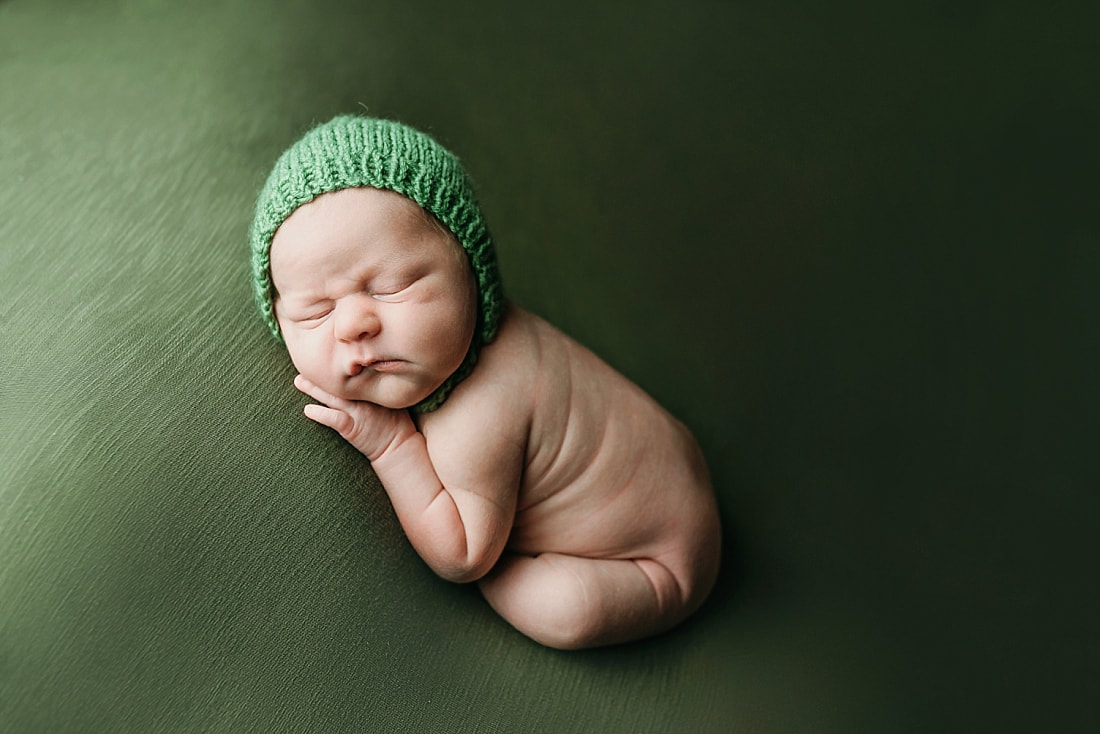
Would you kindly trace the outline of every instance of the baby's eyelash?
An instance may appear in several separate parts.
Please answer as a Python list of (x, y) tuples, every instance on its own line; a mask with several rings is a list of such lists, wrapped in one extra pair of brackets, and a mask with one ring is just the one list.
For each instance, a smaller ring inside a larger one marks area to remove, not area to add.
[(371, 295), (376, 298), (381, 297), (390, 297), (398, 295), (411, 288), (415, 281), (413, 282), (398, 284), (392, 287), (377, 288), (371, 291)]

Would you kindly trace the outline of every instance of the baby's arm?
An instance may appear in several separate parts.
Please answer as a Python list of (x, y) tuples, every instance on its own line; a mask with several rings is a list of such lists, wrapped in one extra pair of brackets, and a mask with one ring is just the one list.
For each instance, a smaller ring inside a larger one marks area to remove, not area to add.
[(469, 439), (471, 433), (462, 431), (464, 439), (438, 446), (438, 452), (446, 457), (456, 450), (470, 452), (464, 457), (468, 466), (497, 467), (495, 472), (446, 472), (442, 479), (434, 464), (424, 435), (416, 427), (406, 410), (392, 410), (369, 403), (343, 400), (324, 391), (300, 375), (295, 380), (295, 387), (323, 404), (306, 406), (306, 416), (335, 430), (367, 457), (388, 495), (399, 520), (415, 550), (436, 573), (449, 580), (463, 582), (479, 579), (493, 567), (507, 541), (515, 509), (522, 454), (514, 455), (513, 443), (493, 440), (493, 431), (477, 443)]

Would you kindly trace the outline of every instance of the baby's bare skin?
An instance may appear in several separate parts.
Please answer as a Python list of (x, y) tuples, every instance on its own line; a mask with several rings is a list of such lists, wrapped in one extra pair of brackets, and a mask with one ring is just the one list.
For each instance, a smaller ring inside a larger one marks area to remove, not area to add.
[(307, 416), (338, 431), (370, 460), (414, 548), (439, 575), (455, 581), (477, 581), (489, 604), (519, 630), (549, 647), (574, 648), (623, 642), (667, 630), (696, 609), (712, 587), (718, 568), (720, 531), (715, 503), (702, 455), (689, 432), (640, 389), (545, 321), (511, 304), (494, 341), (482, 348), (477, 367), (438, 410), (412, 418), (407, 408), (427, 396), (452, 373), (473, 335), (472, 275), (453, 251), (459, 246), (402, 196), (372, 189), (347, 189), (327, 194), (295, 211), (277, 232), (271, 249), (277, 316), (299, 374), (294, 384), (321, 404), (306, 407)]

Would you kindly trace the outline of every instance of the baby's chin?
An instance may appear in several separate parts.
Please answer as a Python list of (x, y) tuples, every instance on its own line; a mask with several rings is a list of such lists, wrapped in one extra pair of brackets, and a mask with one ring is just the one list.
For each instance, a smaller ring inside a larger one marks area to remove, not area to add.
[(336, 395), (346, 400), (368, 402), (381, 407), (394, 410), (408, 409), (420, 403), (434, 393), (442, 383), (427, 386), (417, 385), (401, 384), (399, 380), (390, 378), (368, 388), (355, 389), (354, 384), (347, 386), (343, 391), (331, 391)]

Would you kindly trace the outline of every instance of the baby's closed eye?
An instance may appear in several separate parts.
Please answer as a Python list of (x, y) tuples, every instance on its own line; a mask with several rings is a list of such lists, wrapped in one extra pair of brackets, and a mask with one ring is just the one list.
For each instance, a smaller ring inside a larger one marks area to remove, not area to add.
[(405, 293), (409, 288), (408, 286), (404, 287), (384, 288), (372, 291), (371, 296), (375, 299), (384, 301), (397, 299)]
[(297, 320), (304, 322), (319, 321), (328, 315), (333, 309), (330, 307), (325, 307), (324, 309), (312, 312), (308, 316), (304, 316)]
[(371, 297), (383, 301), (396, 301), (400, 300), (409, 294), (420, 279), (419, 277), (415, 277), (372, 284), (369, 290)]
[(307, 306), (303, 306), (288, 310), (286, 315), (289, 320), (295, 323), (306, 324), (320, 322), (334, 310), (334, 305), (330, 302), (321, 302)]

